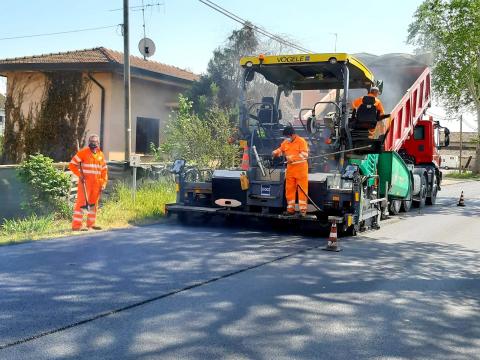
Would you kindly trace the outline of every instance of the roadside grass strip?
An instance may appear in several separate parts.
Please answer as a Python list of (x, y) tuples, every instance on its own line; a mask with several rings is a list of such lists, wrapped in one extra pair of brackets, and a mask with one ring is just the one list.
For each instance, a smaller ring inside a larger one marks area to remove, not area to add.
[(446, 178), (459, 179), (465, 179), (480, 180), (480, 175), (476, 174), (474, 174), (470, 171), (466, 171), (466, 172), (459, 173), (459, 172), (450, 173), (445, 175)]
[[(166, 203), (175, 201), (175, 184), (163, 181), (144, 183), (137, 190), (134, 202), (131, 187), (123, 183), (117, 184), (108, 198), (101, 202), (96, 223), (106, 230), (127, 227), (133, 225), (142, 225), (154, 223), (164, 216), (164, 209)], [(63, 219), (56, 214), (50, 214), (46, 216), (38, 216), (34, 214), (22, 219), (5, 219), (0, 226), (0, 245), (12, 244), (41, 239), (75, 235), (71, 230), (71, 219)]]

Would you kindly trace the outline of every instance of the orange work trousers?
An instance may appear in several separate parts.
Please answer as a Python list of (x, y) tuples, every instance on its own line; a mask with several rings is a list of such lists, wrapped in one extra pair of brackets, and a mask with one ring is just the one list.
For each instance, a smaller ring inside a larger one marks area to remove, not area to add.
[(299, 209), (301, 213), (307, 213), (307, 198), (306, 194), (308, 194), (308, 166), (306, 162), (305, 163), (295, 164), (291, 164), (287, 166), (286, 175), (286, 188), (287, 212), (292, 214), (295, 213), (295, 209), (296, 197), (298, 193), (298, 203)]
[(88, 175), (85, 180), (86, 193), (88, 200), (89, 205), (94, 205), (88, 208), (90, 209), (82, 208), (87, 204), (86, 200), (83, 186), (81, 181), (79, 180), (77, 191), (77, 197), (73, 212), (72, 227), (73, 230), (77, 230), (81, 229), (84, 218), (84, 215), (86, 215), (87, 219), (86, 223), (88, 228), (95, 226), (96, 216), (98, 204), (100, 198), (101, 190), (101, 185), (94, 179), (89, 179)]

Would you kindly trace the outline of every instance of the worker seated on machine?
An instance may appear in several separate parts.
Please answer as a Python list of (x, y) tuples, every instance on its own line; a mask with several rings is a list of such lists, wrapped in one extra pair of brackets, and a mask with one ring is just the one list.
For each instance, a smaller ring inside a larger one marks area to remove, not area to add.
[(283, 129), (283, 134), (286, 138), (278, 148), (272, 152), (272, 157), (284, 156), (287, 162), (286, 177), (285, 194), (287, 202), (287, 208), (286, 215), (294, 215), (296, 198), (298, 193), (298, 206), (302, 217), (306, 216), (307, 210), (308, 178), (308, 145), (306, 140), (296, 134), (293, 126), (288, 126)]
[(378, 139), (378, 136), (385, 135), (390, 123), (390, 114), (385, 114), (382, 102), (378, 99), (379, 91), (379, 87), (371, 87), (369, 93), (365, 96), (355, 99), (352, 104), (353, 111), (353, 115), (352, 117), (353, 121), (352, 125), (355, 130), (369, 130), (369, 139)]

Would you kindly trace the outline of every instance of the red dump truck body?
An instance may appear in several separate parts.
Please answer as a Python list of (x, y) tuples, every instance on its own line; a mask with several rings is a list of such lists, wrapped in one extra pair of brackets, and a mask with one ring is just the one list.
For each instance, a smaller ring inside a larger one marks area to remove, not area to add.
[[(399, 151), (408, 139), (412, 137), (416, 125), (423, 117), (427, 109), (431, 103), (431, 76), (429, 68), (426, 68), (411, 87), (407, 91), (400, 101), (391, 112), (391, 119), (390, 128), (385, 140), (385, 150), (390, 151)], [(416, 152), (410, 145), (409, 150)]]

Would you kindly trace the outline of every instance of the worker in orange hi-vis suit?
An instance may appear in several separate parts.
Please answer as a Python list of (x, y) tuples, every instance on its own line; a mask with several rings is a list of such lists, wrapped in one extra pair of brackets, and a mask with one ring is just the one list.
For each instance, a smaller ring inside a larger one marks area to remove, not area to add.
[(100, 230), (100, 227), (95, 226), (96, 215), (101, 192), (106, 186), (108, 179), (107, 167), (105, 159), (100, 147), (99, 139), (97, 135), (90, 135), (88, 142), (88, 146), (78, 151), (71, 161), (69, 165), (70, 170), (79, 178), (76, 203), (73, 211), (72, 230), (81, 230), (82, 226), (84, 213), (82, 210), (87, 210), (87, 229)]
[[(379, 121), (384, 114), (384, 108), (382, 103), (379, 98), (378, 100), (379, 92), (379, 88), (377, 87), (371, 87), (369, 92), (366, 96), (375, 98), (375, 100), (374, 105), (377, 111)], [(364, 96), (363, 96), (354, 100), (352, 104), (353, 109), (358, 109), (362, 104), (364, 100)]]
[(298, 193), (298, 203), (301, 216), (305, 216), (307, 211), (308, 177), (308, 145), (306, 140), (296, 134), (292, 126), (288, 126), (283, 129), (283, 134), (287, 139), (283, 141), (279, 148), (272, 152), (273, 157), (284, 155), (287, 161), (286, 178), (286, 188), (287, 214), (291, 215), (295, 214), (295, 208), (296, 196)]

